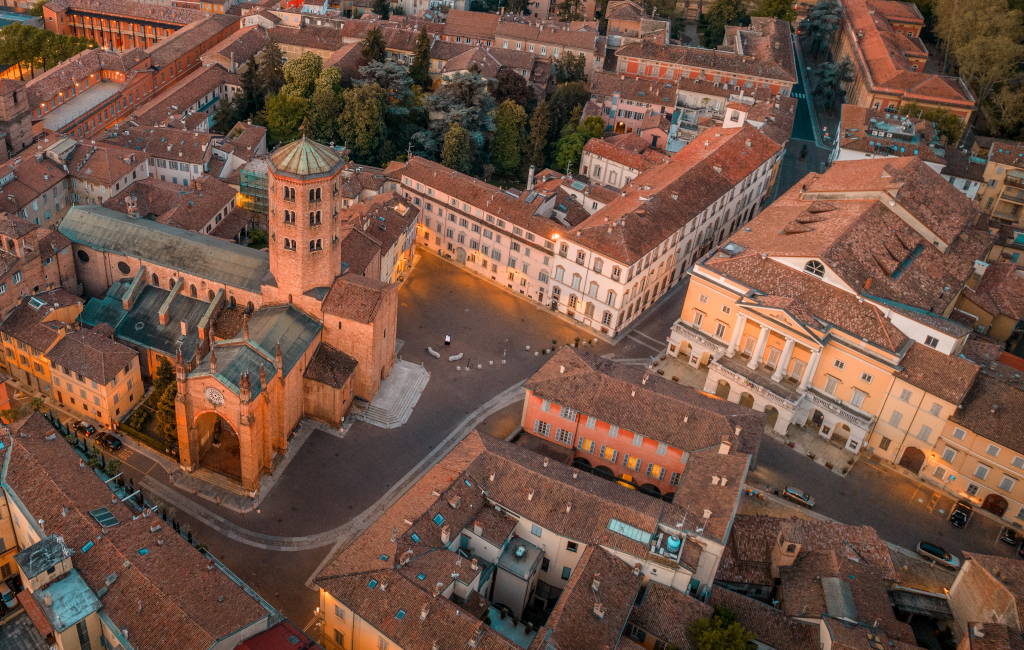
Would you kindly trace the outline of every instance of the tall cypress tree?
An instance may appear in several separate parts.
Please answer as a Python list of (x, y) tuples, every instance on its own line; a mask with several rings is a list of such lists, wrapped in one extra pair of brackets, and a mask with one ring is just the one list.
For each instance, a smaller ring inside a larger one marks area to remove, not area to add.
[(538, 172), (546, 167), (546, 159), (548, 139), (548, 133), (551, 127), (551, 116), (546, 102), (540, 102), (536, 108), (530, 120), (530, 130), (526, 140), (525, 153), (526, 163), (534, 165)]
[(264, 97), (277, 94), (286, 83), (283, 70), (284, 64), (284, 56), (272, 35), (264, 49), (260, 68), (263, 81), (263, 93)]
[(429, 74), (431, 59), (431, 39), (425, 26), (423, 26), (417, 38), (414, 48), (414, 56), (413, 61), (409, 69), (409, 73), (412, 78), (414, 83), (425, 89), (429, 89), (431, 85), (431, 80)]

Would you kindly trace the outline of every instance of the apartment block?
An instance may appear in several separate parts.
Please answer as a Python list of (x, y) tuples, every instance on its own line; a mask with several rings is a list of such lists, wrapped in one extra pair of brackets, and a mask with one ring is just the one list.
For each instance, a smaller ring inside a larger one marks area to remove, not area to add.
[(51, 365), (46, 355), (67, 333), (67, 323), (73, 323), (82, 311), (84, 300), (61, 288), (23, 298), (19, 305), (8, 314), (0, 325), (0, 337), (3, 341), (7, 373), (30, 388), (50, 397), (54, 397)]
[(0, 257), (4, 262), (0, 278), (0, 315), (6, 316), (28, 296), (58, 288), (78, 294), (78, 284), (70, 240), (58, 232), (38, 226), (19, 217), (7, 214), (0, 216), (0, 241), (4, 247)]
[(933, 108), (947, 109), (968, 124), (975, 107), (975, 98), (966, 83), (958, 77), (928, 73), (923, 70), (929, 54), (920, 36), (925, 20), (915, 4), (902, 2), (880, 2), (873, 0), (842, 0), (844, 12), (839, 35), (832, 47), (833, 60), (849, 59), (854, 65), (853, 80), (844, 84), (847, 102), (862, 107), (894, 113), (902, 106), (913, 103), (926, 110)]
[[(853, 453), (865, 446), (886, 457), (898, 450), (910, 426), (918, 438), (934, 442), (940, 421), (923, 421), (915, 414), (921, 411), (948, 418), (970, 386), (977, 367), (958, 356), (971, 330), (950, 317), (959, 295), (992, 242), (988, 233), (973, 227), (979, 213), (970, 201), (917, 157), (836, 162), (826, 174), (811, 174), (695, 267), (680, 319), (672, 328), (670, 351), (687, 359), (694, 367), (708, 365), (707, 391), (769, 413), (769, 422), (782, 434), (792, 424), (840, 441)], [(932, 210), (942, 204), (941, 215)]]
[(85, 204), (100, 204), (138, 181), (149, 177), (148, 157), (134, 150), (101, 142), (87, 145), (82, 141), (54, 134), (53, 138), (46, 138), (46, 142), (50, 142), (44, 151), (45, 157), (67, 168), (70, 181), (68, 203)]
[(542, 439), (572, 463), (653, 495), (674, 496), (692, 455), (702, 450), (717, 449), (724, 445), (751, 457), (752, 464), (756, 465), (757, 449), (764, 416), (737, 405), (726, 405), (689, 387), (680, 385), (640, 368), (628, 367), (573, 348), (562, 348), (527, 381), (522, 420), (523, 431)]
[(419, 157), (389, 166), (388, 176), (401, 181), (403, 195), (422, 209), (419, 239), (424, 246), (448, 256), (489, 279), (567, 315), (598, 332), (613, 336), (624, 329), (681, 278), (685, 269), (718, 242), (753, 217), (770, 189), (781, 153), (781, 146), (752, 126), (740, 123), (739, 128), (713, 128), (667, 161), (638, 176), (610, 202), (601, 206), (589, 198), (588, 185), (568, 178), (551, 178), (517, 196)]
[[(979, 148), (978, 153), (984, 156), (984, 184), (979, 194), (980, 207), (993, 218), (995, 224), (1004, 224), (1012, 227), (1021, 225), (1022, 210), (1024, 210), (1024, 147), (1021, 143), (1003, 140), (984, 140), (985, 148)], [(982, 145), (982, 141), (978, 140), (978, 145)]]
[(50, 646), (62, 649), (136, 647), (182, 650), (230, 649), (280, 622), (283, 617), (209, 553), (197, 550), (152, 511), (140, 508), (113, 491), (58, 434), (41, 414), (36, 413), (15, 423), (3, 434), (4, 456), (0, 486), (5, 516), (0, 522), (5, 540), (13, 532), (16, 554), (3, 566), (20, 575), (24, 589), (17, 598), (39, 633)]
[[(319, 589), (324, 646), (329, 650), (363, 648), (487, 648), (544, 647), (545, 643), (569, 650), (621, 646), (641, 585), (673, 591), (696, 613), (703, 611), (701, 603), (687, 594), (707, 594), (736, 508), (749, 455), (733, 450), (711, 450), (700, 470), (692, 462), (684, 479), (686, 496), (671, 503), (613, 483), (509, 443), (472, 432), (347, 548), (329, 561), (314, 580)], [(530, 626), (517, 643), (503, 633), (505, 616), (529, 622), (546, 613), (546, 623)], [(489, 611), (491, 626), (478, 620)], [(741, 433), (756, 441), (758, 433)], [(726, 477), (728, 485), (711, 479)]]

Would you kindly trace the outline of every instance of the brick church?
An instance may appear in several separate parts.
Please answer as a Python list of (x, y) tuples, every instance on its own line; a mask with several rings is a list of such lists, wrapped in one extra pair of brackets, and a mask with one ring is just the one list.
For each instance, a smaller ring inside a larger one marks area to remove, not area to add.
[(398, 286), (351, 272), (342, 255), (346, 216), (339, 191), (344, 161), (334, 149), (304, 138), (279, 148), (269, 158), (269, 250), (258, 251), (96, 206), (74, 206), (59, 228), (75, 245), (76, 271), (85, 292), (107, 297), (90, 301), (83, 315), (84, 324), (109, 323), (117, 339), (138, 349), (149, 375), (162, 357), (174, 359), (177, 383), (176, 413), (181, 467), (189, 472), (203, 467), (234, 477), (248, 493), (256, 494), (261, 476), (273, 469), (275, 455), (286, 452), (289, 435), (306, 416), (338, 427), (356, 397), (371, 400), (395, 362)]

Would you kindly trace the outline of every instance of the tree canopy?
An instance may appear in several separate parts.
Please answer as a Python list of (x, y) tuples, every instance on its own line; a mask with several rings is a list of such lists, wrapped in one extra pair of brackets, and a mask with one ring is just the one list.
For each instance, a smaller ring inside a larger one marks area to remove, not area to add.
[(458, 122), (461, 128), (468, 132), (473, 152), (477, 155), (482, 153), (485, 140), (494, 130), (494, 114), (495, 104), (493, 96), (488, 92), (487, 82), (479, 73), (469, 72), (461, 72), (454, 75), (431, 95), (423, 97), (423, 105), (429, 116), (428, 128), (415, 134), (412, 139), (414, 144), (428, 156), (436, 159), (441, 149), (443, 140), (451, 124)]
[(755, 639), (739, 623), (734, 612), (728, 608), (718, 605), (711, 617), (698, 619), (690, 625), (689, 634), (695, 645), (695, 650), (746, 650), (749, 642)]
[[(8, 65), (26, 64), (30, 69), (30, 75), (34, 76), (36, 67), (46, 70), (86, 49), (97, 48), (97, 43), (91, 39), (58, 34), (19, 23), (13, 23), (0, 29), (0, 63)], [(20, 65), (18, 71), (19, 78), (24, 78)]]
[(367, 164), (384, 165), (391, 159), (389, 149), (384, 146), (387, 140), (386, 118), (389, 104), (385, 90), (375, 83), (355, 87), (344, 92), (344, 103), (340, 125), (340, 137), (352, 151), (353, 160)]
[(586, 71), (587, 62), (586, 57), (583, 53), (576, 55), (566, 48), (554, 63), (555, 73), (555, 80), (557, 84), (562, 84), (579, 81), (586, 82), (588, 78)]
[(431, 48), (432, 40), (427, 31), (424, 25), (421, 29), (414, 46), (414, 50), (413, 61), (409, 68), (409, 73), (414, 83), (425, 89), (429, 89), (432, 84), (429, 74), (431, 59)]
[(797, 13), (793, 7), (793, 3), (789, 0), (761, 0), (750, 16), (765, 17), (780, 19), (790, 23), (797, 17)]
[(362, 43), (360, 52), (364, 59), (368, 61), (374, 61), (383, 62), (386, 57), (386, 43), (384, 39), (382, 29), (375, 26), (368, 31)]
[(527, 122), (527, 117), (525, 109), (511, 100), (505, 100), (498, 108), (495, 115), (495, 133), (491, 149), (491, 158), (497, 172), (507, 176), (512, 176), (518, 174), (522, 165), (522, 154), (525, 141), (525, 129)]
[(716, 48), (723, 43), (727, 25), (739, 25), (749, 22), (745, 8), (745, 3), (741, 0), (714, 0), (705, 16), (706, 22), (703, 43), (704, 47), (711, 48)]
[(472, 149), (469, 132), (461, 127), (457, 121), (450, 125), (444, 137), (441, 159), (441, 163), (447, 167), (463, 173), (469, 172), (472, 158)]

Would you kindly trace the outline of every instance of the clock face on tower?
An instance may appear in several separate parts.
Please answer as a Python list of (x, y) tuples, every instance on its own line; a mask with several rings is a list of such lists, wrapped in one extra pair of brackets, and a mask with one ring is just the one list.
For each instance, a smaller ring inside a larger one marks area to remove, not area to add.
[(217, 388), (209, 387), (204, 390), (204, 396), (209, 402), (215, 406), (223, 405), (224, 401), (224, 396)]

